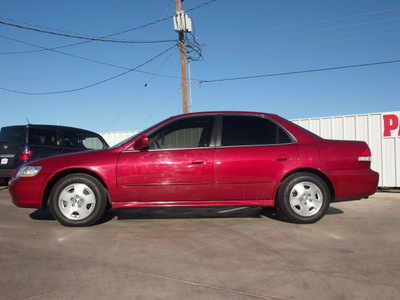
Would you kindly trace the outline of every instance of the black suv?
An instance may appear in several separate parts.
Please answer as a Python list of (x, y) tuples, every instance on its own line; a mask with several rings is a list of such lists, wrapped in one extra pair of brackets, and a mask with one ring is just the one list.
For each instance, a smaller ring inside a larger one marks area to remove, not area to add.
[(0, 183), (5, 183), (12, 175), (18, 166), (32, 160), (45, 157), (67, 153), (95, 149), (105, 149), (109, 147), (105, 140), (98, 134), (90, 131), (81, 129), (63, 126), (45, 125), (38, 125), (30, 124), (28, 125), (1, 127), (0, 136)]

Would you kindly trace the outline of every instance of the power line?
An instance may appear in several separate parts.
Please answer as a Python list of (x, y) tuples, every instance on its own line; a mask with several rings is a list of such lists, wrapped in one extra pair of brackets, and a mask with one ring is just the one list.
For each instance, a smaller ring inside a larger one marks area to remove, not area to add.
[(54, 52), (60, 54), (80, 59), (87, 61), (92, 62), (99, 64), (117, 68), (126, 70), (130, 70), (139, 73), (154, 75), (161, 77), (172, 78), (176, 79), (181, 77), (163, 74), (157, 74), (150, 72), (139, 70), (134, 69), (109, 63), (103, 62), (89, 58), (84, 57), (64, 52), (55, 50), (55, 48), (49, 48), (19, 40), (2, 35), (0, 35), (1, 38), (3, 38), (17, 42), (35, 47), (41, 48), (43, 50), (37, 50), (40, 51), (46, 51), (46, 50)]
[(52, 31), (47, 30), (43, 30), (34, 28), (6, 22), (0, 21), (0, 25), (1, 24), (18, 28), (37, 32), (42, 33), (54, 35), (85, 40), (90, 41), (107, 42), (118, 43), (139, 44), (145, 44), (162, 43), (175, 42), (175, 40), (165, 40), (149, 41), (121, 40), (117, 40), (107, 39), (99, 37), (90, 37), (78, 35), (74, 35), (65, 33), (60, 33)]
[[(114, 120), (111, 124), (107, 129), (106, 131), (108, 131), (122, 115), (128, 108), (133, 102), (143, 91), (153, 79), (155, 77), (155, 73), (153, 76), (151, 76), (143, 86), (139, 92), (131, 99), (120, 113)], [(157, 70), (156, 73), (160, 70), (169, 59), (172, 56), (173, 52), (171, 52), (171, 53), (164, 61)], [(177, 48), (178, 47), (174, 48), (177, 49)]]
[(238, 31), (236, 32), (217, 35), (204, 36), (199, 38), (209, 38), (225, 36), (240, 34), (242, 34), (263, 31), (288, 28), (302, 26), (307, 25), (311, 25), (315, 24), (328, 22), (340, 20), (371, 15), (395, 11), (400, 10), (400, 8), (395, 8), (391, 9), (366, 13), (347, 16), (326, 19), (308, 22), (294, 24), (279, 26), (270, 27), (252, 30), (242, 31)]
[[(282, 37), (302, 34), (309, 33), (314, 33), (324, 31), (335, 30), (358, 26), (374, 24), (378, 23), (387, 22), (398, 20), (400, 19), (400, 18), (390, 18), (392, 19), (388, 19), (373, 21), (365, 22), (353, 24), (349, 24), (345, 25), (322, 28), (321, 28), (310, 30), (306, 30), (302, 31), (292, 32), (281, 34), (272, 35), (256, 37), (252, 38), (247, 38), (238, 40), (234, 40), (224, 41), (213, 43), (207, 43), (207, 46), (213, 45), (217, 45), (221, 44), (241, 42), (253, 40), (267, 39), (272, 38), (277, 38)], [(400, 26), (400, 25), (396, 25), (392, 26), (377, 28), (368, 29), (363, 31), (370, 31), (382, 29), (386, 29)], [(352, 33), (357, 33), (361, 31), (356, 31)], [(343, 33), (346, 34), (348, 33)]]
[[(205, 52), (223, 51), (227, 50), (245, 48), (251, 48), (267, 45), (283, 44), (284, 43), (296, 42), (312, 40), (326, 38), (342, 36), (356, 34), (364, 33), (374, 31), (391, 29), (400, 27), (400, 25), (392, 25), (394, 26), (390, 26), (374, 28), (362, 30), (345, 32), (341, 33), (337, 33), (326, 35), (314, 36), (310, 37), (298, 38), (292, 39), (272, 42), (253, 44), (247, 44), (243, 46), (239, 46), (219, 48), (215, 49), (207, 50)], [(387, 34), (383, 34), (380, 36), (389, 35)], [(378, 36), (380, 35), (376, 35), (374, 37)], [(398, 34), (396, 33), (391, 33), (394, 34)]]
[(370, 63), (353, 65), (333, 67), (327, 68), (316, 69), (297, 71), (278, 73), (270, 74), (258, 75), (239, 77), (228, 78), (209, 80), (202, 80), (198, 82), (200, 83), (209, 83), (216, 82), (229, 81), (260, 78), (270, 77), (290, 75), (308, 73), (334, 70), (354, 68), (363, 67), (386, 64), (399, 63), (400, 61), (400, 60), (393, 60), (391, 61), (376, 62)]
[(6, 88), (0, 87), (0, 89), (6, 91), (16, 93), (28, 95), (35, 95), (33, 96), (41, 95), (45, 95), (58, 94), (74, 92), (96, 86), (127, 74), (147, 64), (166, 53), (167, 52), (176, 47), (176, 45), (170, 47), (164, 51), (145, 62), (138, 66), (132, 69), (130, 69), (124, 72), (106, 79), (78, 88), (67, 90), (60, 91), (44, 92), (28, 92), (15, 90)]
[[(111, 34), (100, 37), (93, 37), (87, 36), (87, 40), (80, 42), (59, 46), (57, 47), (38, 50), (23, 51), (5, 52), (0, 53), (0, 55), (13, 54), (19, 54), (32, 53), (50, 50), (54, 50), (69, 47), (75, 46), (90, 42), (96, 41), (99, 39), (106, 42), (106, 41), (110, 42), (114, 40), (103, 40), (107, 38), (118, 35), (144, 28), (153, 25), (157, 24), (164, 21), (169, 20), (174, 17), (172, 16), (165, 17), (149, 23), (132, 28)], [(49, 29), (53, 31), (57, 31), (64, 32), (71, 34), (71, 37), (76, 36), (80, 36), (83, 40), (85, 35), (62, 30), (28, 23), (5, 18), (0, 18), (1, 19), (19, 23), (37, 27), (42, 28)], [(186, 11), (193, 11), (217, 1), (218, 0), (210, 0), (210, 1), (194, 7)], [(32, 27), (32, 30), (41, 32), (41, 31)], [(166, 9), (163, 14), (164, 15), (170, 4), (169, 3)], [(121, 40), (115, 40), (115, 42), (121, 42)], [(158, 40), (153, 42), (159, 42)], [(0, 21), (0, 23), (5, 23), (3, 22)], [(13, 24), (17, 27), (18, 25)]]

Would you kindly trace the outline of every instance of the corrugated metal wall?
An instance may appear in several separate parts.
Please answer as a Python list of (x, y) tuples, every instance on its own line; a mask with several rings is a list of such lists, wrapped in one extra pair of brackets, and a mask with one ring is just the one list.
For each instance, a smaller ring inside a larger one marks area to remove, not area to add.
[[(395, 112), (366, 114), (303, 119), (291, 120), (293, 122), (327, 139), (352, 140), (359, 140), (367, 142), (372, 151), (372, 163), (371, 168), (380, 173), (379, 187), (400, 187), (400, 134), (399, 130), (400, 120), (400, 111)], [(384, 136), (385, 129), (390, 131), (390, 136)], [(391, 116), (391, 120), (384, 121), (384, 116)]]

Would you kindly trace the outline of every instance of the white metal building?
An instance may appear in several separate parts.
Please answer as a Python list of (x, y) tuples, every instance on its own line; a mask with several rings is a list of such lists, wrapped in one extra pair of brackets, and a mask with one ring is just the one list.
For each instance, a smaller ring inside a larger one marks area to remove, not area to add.
[[(367, 142), (372, 152), (372, 169), (380, 173), (379, 187), (400, 187), (400, 110), (395, 112), (364, 114), (339, 116), (290, 120), (295, 123), (313, 132), (326, 139), (353, 140), (359, 140)], [(100, 133), (108, 143), (111, 146), (139, 132), (140, 131), (124, 131), (120, 132), (114, 132)]]
[(105, 140), (110, 146), (112, 146), (140, 132), (141, 131), (137, 130), (135, 131), (127, 131), (111, 132), (99, 133)]
[(400, 110), (394, 112), (365, 114), (328, 117), (290, 120), (295, 123), (327, 139), (352, 140), (359, 140), (367, 142), (372, 151), (372, 169), (380, 173), (379, 187), (400, 187)]

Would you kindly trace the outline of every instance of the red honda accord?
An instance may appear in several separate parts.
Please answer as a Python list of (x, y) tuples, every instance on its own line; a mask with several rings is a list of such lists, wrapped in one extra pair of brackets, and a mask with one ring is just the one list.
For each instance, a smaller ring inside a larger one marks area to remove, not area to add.
[(371, 170), (371, 153), (367, 143), (359, 141), (325, 140), (276, 115), (250, 112), (203, 112), (172, 117), (108, 149), (63, 155), (29, 162), (18, 169), (9, 183), (9, 190), (16, 206), (43, 209), (49, 206), (55, 218), (62, 224), (68, 226), (87, 226), (98, 222), (107, 208), (231, 206), (276, 206), (284, 218), (296, 223), (312, 223), (322, 219), (332, 201), (337, 201), (366, 198), (376, 192), (379, 174)]

